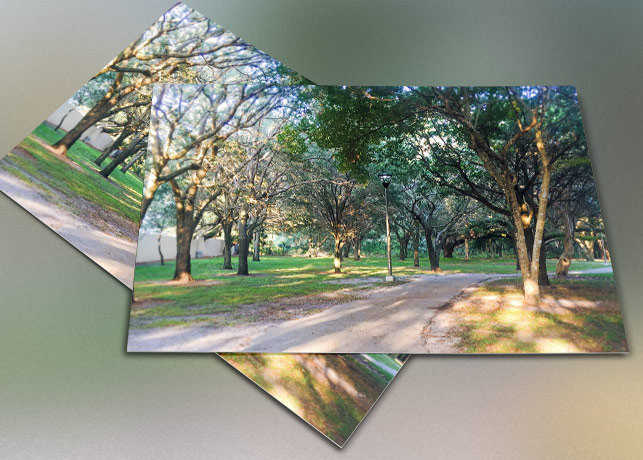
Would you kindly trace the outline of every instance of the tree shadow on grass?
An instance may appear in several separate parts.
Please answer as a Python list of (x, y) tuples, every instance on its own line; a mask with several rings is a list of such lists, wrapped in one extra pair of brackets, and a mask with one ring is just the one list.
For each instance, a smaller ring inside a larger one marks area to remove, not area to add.
[(352, 355), (316, 354), (244, 354), (224, 353), (220, 355), (237, 369), (249, 377), (265, 390), (318, 430), (340, 446), (344, 444), (382, 393), (390, 380), (385, 379), (371, 368), (363, 365)]

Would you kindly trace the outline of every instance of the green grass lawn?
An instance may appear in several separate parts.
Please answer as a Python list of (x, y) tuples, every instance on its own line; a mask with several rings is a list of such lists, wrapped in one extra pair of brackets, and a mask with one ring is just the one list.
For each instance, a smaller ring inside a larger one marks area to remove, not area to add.
[[(52, 127), (43, 123), (18, 145), (30, 155), (24, 155), (13, 153), (8, 154), (0, 165), (6, 170), (16, 175), (29, 184), (33, 186), (69, 211), (82, 216), (84, 211), (76, 206), (76, 197), (81, 197), (100, 208), (114, 213), (138, 226), (140, 217), (140, 207), (143, 185), (142, 180), (130, 171), (124, 174), (117, 167), (108, 180), (97, 174), (98, 167), (92, 162), (101, 152), (78, 140), (68, 151), (68, 158), (78, 165), (78, 169), (74, 168), (41, 145), (36, 138), (40, 139), (50, 145), (60, 139), (64, 133), (54, 131)], [(106, 160), (106, 164), (111, 160)]]
[(402, 365), (388, 354), (379, 353), (377, 354), (367, 354), (370, 358), (383, 364), (394, 370), (396, 373), (392, 374), (388, 371), (386, 369), (378, 368), (381, 372), (385, 373), (391, 377), (394, 377), (400, 369), (401, 369)]
[[(386, 259), (382, 257), (365, 257), (358, 261), (346, 259), (341, 274), (334, 274), (332, 257), (317, 258), (264, 256), (260, 262), (249, 261), (251, 277), (235, 277), (236, 267), (233, 260), (234, 271), (222, 270), (222, 258), (192, 260), (192, 274), (197, 283), (178, 285), (166, 282), (173, 277), (174, 263), (138, 265), (135, 272), (134, 304), (132, 310), (132, 327), (156, 327), (198, 322), (215, 325), (219, 324), (220, 318), (207, 317), (214, 314), (235, 313), (242, 305), (271, 304), (274, 309), (277, 302), (293, 301), (301, 305), (312, 304), (310, 313), (314, 313), (315, 302), (310, 302), (311, 296), (338, 291), (344, 293), (381, 285), (386, 273)], [(444, 270), (458, 272), (509, 273), (519, 275), (515, 268), (515, 261), (507, 259), (473, 259), (468, 262), (456, 259), (450, 260), (444, 259), (441, 265)], [(399, 276), (431, 273), (425, 259), (421, 268), (414, 268), (412, 260), (394, 262), (394, 275)], [(377, 278), (367, 285), (337, 283), (337, 279)], [(574, 262), (573, 269), (602, 267), (603, 263), (593, 262)], [(251, 322), (258, 319), (247, 313), (237, 317), (236, 321)], [(555, 261), (548, 261), (548, 265), (555, 269)], [(345, 294), (344, 301), (350, 300), (350, 294)], [(212, 279), (214, 282), (198, 282)]]
[(522, 293), (519, 280), (498, 280), (477, 288), (468, 296), (455, 302), (444, 314), (450, 315), (458, 325), (453, 334), (459, 339), (458, 347), (469, 353), (605, 352), (616, 351), (627, 351), (626, 337), (612, 274), (601, 274), (565, 279), (552, 279), (552, 286), (542, 288), (540, 309), (526, 309), (519, 306)]

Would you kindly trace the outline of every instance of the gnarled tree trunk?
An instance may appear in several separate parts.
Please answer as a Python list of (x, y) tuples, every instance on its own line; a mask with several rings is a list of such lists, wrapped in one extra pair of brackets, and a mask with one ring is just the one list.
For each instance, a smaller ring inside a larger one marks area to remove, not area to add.
[(339, 236), (334, 236), (334, 273), (338, 274), (341, 273), (342, 259), (342, 250), (343, 242)]

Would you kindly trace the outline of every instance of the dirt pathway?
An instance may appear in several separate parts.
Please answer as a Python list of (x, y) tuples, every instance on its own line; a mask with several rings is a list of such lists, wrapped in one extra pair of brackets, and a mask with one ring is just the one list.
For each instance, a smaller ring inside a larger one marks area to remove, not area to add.
[(457, 274), (425, 275), (411, 278), (410, 282), (385, 289), (378, 289), (366, 298), (334, 306), (322, 312), (302, 318), (275, 323), (258, 323), (237, 327), (213, 328), (194, 326), (153, 329), (129, 329), (128, 351), (238, 352), (346, 353), (426, 353), (421, 332), (441, 306), (470, 286), (502, 276), (490, 274)]
[(375, 358), (369, 354), (361, 354), (362, 357), (374, 365), (387, 373), (392, 376), (394, 376), (397, 374), (398, 370), (392, 368), (383, 363)]
[(55, 205), (15, 176), (0, 168), (0, 190), (67, 241), (132, 290), (136, 252), (136, 243), (107, 234), (84, 222), (78, 217)]
[(605, 265), (605, 266), (593, 269), (579, 270), (570, 270), (569, 273), (571, 275), (595, 274), (602, 274), (613, 273), (613, 268), (611, 264), (609, 265)]

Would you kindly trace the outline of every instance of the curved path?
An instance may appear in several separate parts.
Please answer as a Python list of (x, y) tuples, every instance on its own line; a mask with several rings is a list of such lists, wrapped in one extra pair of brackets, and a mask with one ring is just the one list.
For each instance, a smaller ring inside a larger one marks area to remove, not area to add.
[(235, 352), (348, 353), (427, 353), (421, 334), (423, 329), (437, 312), (439, 308), (468, 287), (504, 275), (455, 273), (457, 274), (425, 275), (414, 277), (407, 283), (375, 290), (365, 298), (331, 307), (319, 313), (302, 318), (275, 323), (257, 323), (239, 327), (213, 328), (194, 326), (157, 329), (129, 329), (128, 351)]

